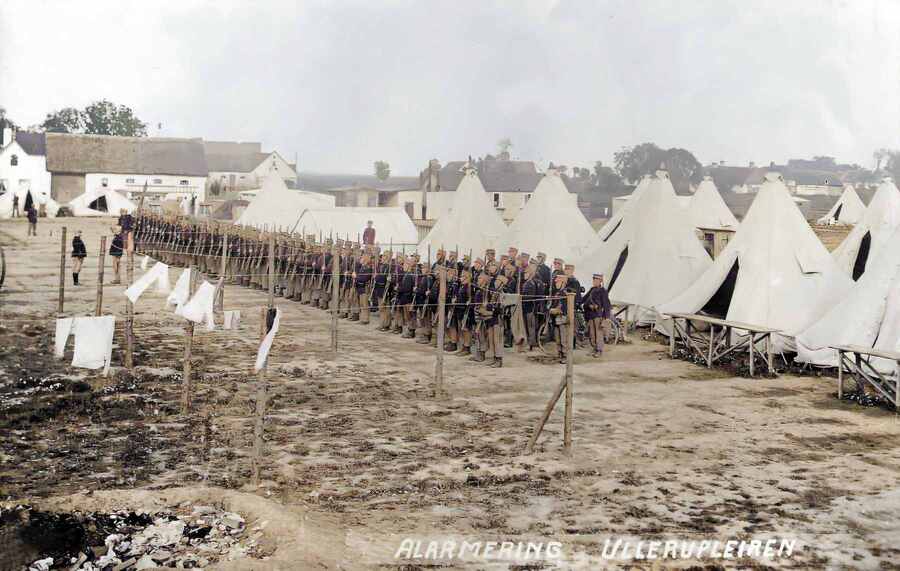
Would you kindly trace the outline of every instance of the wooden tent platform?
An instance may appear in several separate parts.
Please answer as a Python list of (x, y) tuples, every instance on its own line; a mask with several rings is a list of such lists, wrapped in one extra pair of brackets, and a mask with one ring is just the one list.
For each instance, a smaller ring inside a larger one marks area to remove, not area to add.
[[(843, 379), (845, 370), (853, 376), (858, 384), (867, 383), (881, 395), (894, 405), (895, 409), (900, 413), (900, 352), (878, 350), (868, 347), (853, 345), (839, 345), (831, 347), (838, 352), (838, 397), (843, 398)], [(894, 361), (897, 365), (895, 376), (891, 378), (884, 375), (873, 367), (869, 361), (872, 357)]]

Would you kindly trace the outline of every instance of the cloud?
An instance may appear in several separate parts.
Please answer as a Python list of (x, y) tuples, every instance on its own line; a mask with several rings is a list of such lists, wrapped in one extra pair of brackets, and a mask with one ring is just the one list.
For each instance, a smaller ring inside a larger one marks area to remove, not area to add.
[(497, 139), (511, 137), (517, 157), (575, 165), (609, 161), (619, 147), (647, 141), (690, 149), (703, 161), (764, 163), (823, 153), (868, 164), (873, 148), (900, 145), (894, 126), (900, 121), (900, 52), (900, 4), (885, 0), (819, 2), (811, 0), (741, 2), (713, 0), (685, 2), (607, 0), (415, 2), (398, 0), (329, 2), (239, 1), (80, 2), (7, 0), (0, 5), (0, 102), (20, 124), (38, 123), (49, 110), (105, 97), (134, 107), (139, 116), (169, 135), (235, 140), (257, 140), (290, 156), (299, 154), (302, 169), (369, 172), (375, 160), (388, 160), (397, 174), (415, 174), (433, 156), (445, 161), (494, 151)]

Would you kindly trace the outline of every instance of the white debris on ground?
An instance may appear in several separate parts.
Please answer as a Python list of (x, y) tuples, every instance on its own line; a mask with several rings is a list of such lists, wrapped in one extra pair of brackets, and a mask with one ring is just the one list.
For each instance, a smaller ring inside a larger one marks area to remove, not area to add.
[[(28, 567), (28, 571), (46, 571), (52, 568), (86, 571), (123, 571), (148, 569), (162, 567), (183, 569), (204, 568), (215, 563), (243, 558), (266, 559), (268, 554), (260, 550), (260, 539), (266, 522), (262, 522), (250, 529), (241, 515), (211, 506), (182, 506), (170, 512), (151, 514), (121, 511), (110, 514), (75, 514), (86, 529), (115, 527), (117, 532), (107, 534), (101, 545), (86, 545), (76, 554), (69, 556), (67, 561), (57, 560), (55, 567), (53, 557), (45, 557), (35, 561)], [(140, 518), (149, 523), (135, 526), (133, 521)], [(96, 539), (88, 543), (100, 543)]]

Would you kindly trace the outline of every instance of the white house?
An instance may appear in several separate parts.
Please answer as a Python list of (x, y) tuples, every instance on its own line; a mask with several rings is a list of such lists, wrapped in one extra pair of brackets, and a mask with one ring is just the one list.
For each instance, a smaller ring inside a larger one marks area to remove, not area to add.
[(51, 177), (46, 168), (46, 150), (44, 134), (16, 130), (5, 127), (0, 145), (0, 192), (16, 192), (23, 194), (30, 191), (35, 199), (40, 201), (40, 197), (50, 197), (51, 189)]
[(113, 136), (48, 133), (46, 137), (46, 163), (51, 175), (51, 195), (58, 203), (65, 204), (88, 191), (96, 192), (105, 189), (116, 191), (129, 198), (136, 198), (146, 191), (146, 198), (151, 201), (190, 199), (199, 204), (206, 199), (206, 181), (208, 172), (203, 144), (200, 139), (119, 137)]
[(205, 141), (204, 146), (209, 174), (208, 187), (216, 186), (220, 192), (260, 188), (263, 180), (273, 171), (278, 173), (289, 188), (296, 188), (298, 177), (295, 164), (290, 163), (276, 151), (266, 152), (261, 151), (261, 143), (250, 142)]

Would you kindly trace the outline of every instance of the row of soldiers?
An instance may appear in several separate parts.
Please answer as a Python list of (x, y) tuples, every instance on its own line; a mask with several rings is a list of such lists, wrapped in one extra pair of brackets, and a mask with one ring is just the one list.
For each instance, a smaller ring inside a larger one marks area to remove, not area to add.
[(574, 274), (574, 266), (556, 258), (550, 268), (542, 252), (533, 257), (513, 247), (499, 257), (490, 248), (479, 258), (439, 249), (434, 260), (353, 242), (257, 231), (214, 223), (201, 223), (185, 218), (141, 213), (135, 223), (135, 243), (139, 251), (171, 265), (194, 265), (201, 273), (221, 274), (224, 258), (224, 279), (229, 283), (268, 291), (270, 248), (274, 253), (274, 291), (280, 296), (320, 309), (336, 311), (338, 316), (365, 325), (374, 320), (380, 330), (436, 347), (441, 274), (445, 280), (445, 350), (484, 363), (491, 354), (490, 367), (503, 367), (504, 348), (526, 353), (538, 346), (538, 335), (544, 331), (544, 341), (555, 340), (559, 359), (564, 362), (569, 349), (569, 327), (567, 294), (571, 294), (587, 325), (593, 357), (602, 354), (611, 306), (601, 275), (594, 275), (593, 285), (586, 294)]

